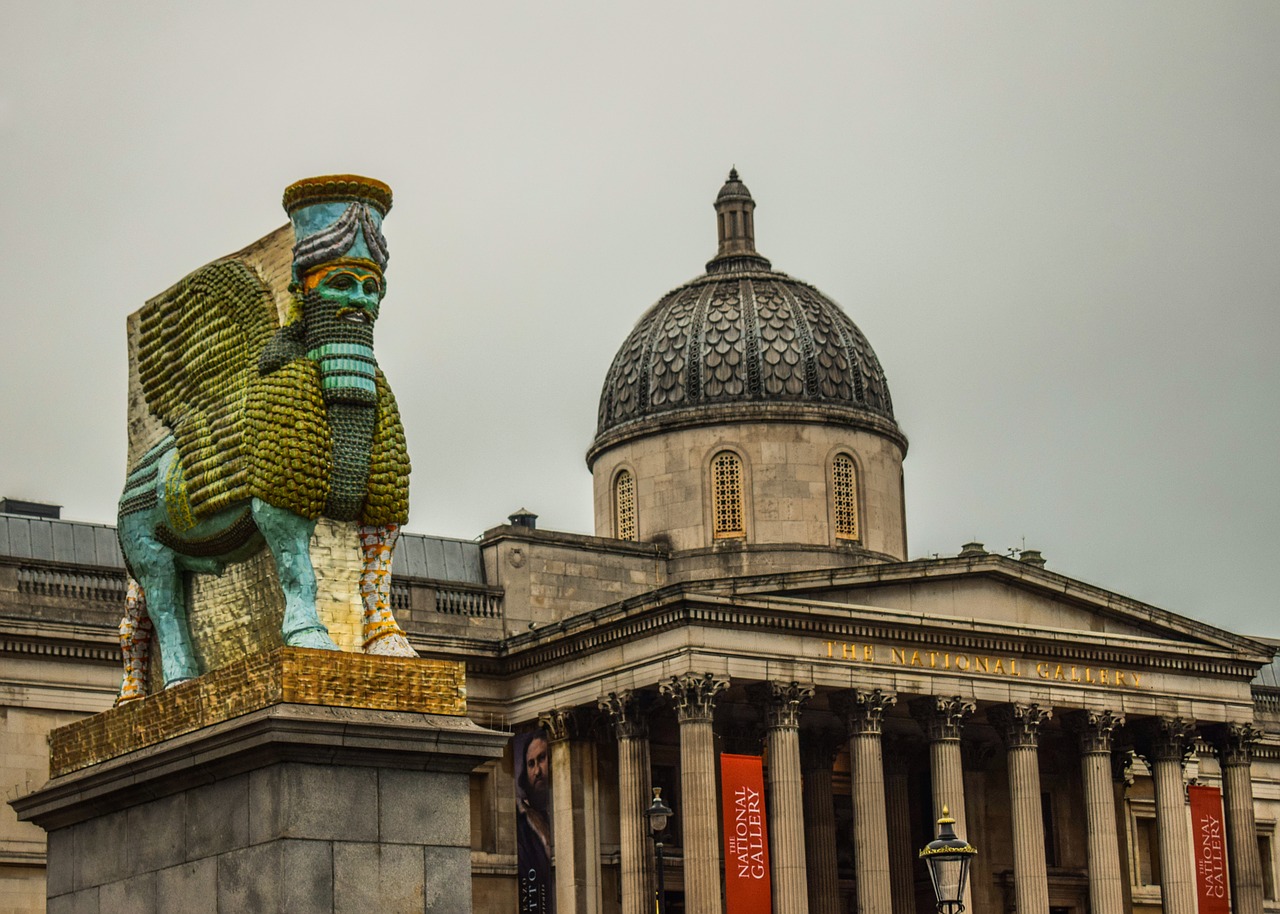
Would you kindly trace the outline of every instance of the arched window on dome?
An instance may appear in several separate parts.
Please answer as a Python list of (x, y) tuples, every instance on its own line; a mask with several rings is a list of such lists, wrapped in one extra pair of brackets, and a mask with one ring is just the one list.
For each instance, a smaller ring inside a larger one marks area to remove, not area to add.
[(840, 453), (835, 456), (832, 463), (832, 511), (836, 540), (859, 540), (857, 489), (857, 470), (854, 461), (848, 454)]
[(743, 475), (741, 458), (733, 452), (723, 450), (714, 456), (711, 464), (713, 527), (713, 538), (717, 539), (746, 537), (743, 504)]
[(616, 474), (614, 482), (614, 507), (615, 535), (617, 539), (637, 541), (637, 519), (634, 477), (629, 470), (623, 469)]

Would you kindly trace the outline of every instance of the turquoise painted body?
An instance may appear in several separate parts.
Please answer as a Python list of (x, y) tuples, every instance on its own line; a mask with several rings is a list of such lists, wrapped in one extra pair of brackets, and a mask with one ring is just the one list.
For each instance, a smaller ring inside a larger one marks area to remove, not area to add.
[[(191, 643), (183, 577), (185, 573), (221, 574), (228, 564), (243, 561), (260, 550), (264, 541), (273, 554), (286, 603), (281, 637), (287, 646), (339, 650), (315, 611), (317, 584), (309, 549), (315, 522), (255, 498), (212, 515), (180, 533), (172, 530), (165, 482), (179, 455), (172, 443), (153, 460), (156, 470), (149, 485), (156, 499), (151, 506), (127, 511), (126, 504), (136, 503), (146, 484), (130, 485), (122, 498), (118, 534), (129, 570), (142, 587), (161, 652), (164, 686), (196, 677), (201, 672)], [(146, 470), (145, 457), (130, 476), (131, 480)]]

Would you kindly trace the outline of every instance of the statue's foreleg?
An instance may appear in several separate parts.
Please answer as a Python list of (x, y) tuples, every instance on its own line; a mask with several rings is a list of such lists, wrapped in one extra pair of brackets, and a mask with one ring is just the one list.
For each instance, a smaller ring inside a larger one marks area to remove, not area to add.
[(274, 557), (285, 601), (282, 635), (286, 646), (339, 650), (318, 615), (316, 607), (317, 581), (310, 555), (310, 541), (316, 522), (284, 509), (275, 507), (255, 497), (251, 503), (252, 514), (256, 525), (266, 541)]
[(150, 664), (150, 650), (153, 632), (153, 625), (147, 612), (145, 596), (140, 584), (130, 576), (128, 583), (125, 614), (119, 625), (119, 636), (124, 659), (124, 667), (122, 681), (116, 701), (116, 705), (145, 697), (148, 693), (148, 679)]
[(363, 557), (363, 569), (360, 582), (360, 590), (363, 603), (363, 623), (362, 628), (364, 653), (388, 656), (414, 657), (418, 656), (392, 615), (390, 590), (392, 558), (400, 530), (396, 523), (384, 526), (360, 526), (359, 533)]
[(173, 550), (157, 540), (151, 531), (151, 519), (145, 514), (134, 514), (121, 517), (120, 534), (122, 548), (145, 596), (145, 608), (154, 628), (154, 637), (161, 653), (161, 667), (165, 687), (196, 677), (199, 672), (188, 628), (183, 582)]

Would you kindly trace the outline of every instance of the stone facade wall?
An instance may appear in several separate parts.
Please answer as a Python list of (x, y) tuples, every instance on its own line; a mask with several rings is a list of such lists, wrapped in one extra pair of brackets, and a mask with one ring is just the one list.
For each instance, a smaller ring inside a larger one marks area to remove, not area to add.
[(650, 591), (666, 583), (666, 554), (650, 545), (630, 544), (600, 538), (506, 526), (487, 531), (483, 543), (486, 583), (504, 589), (504, 616), (507, 636), (525, 631), (531, 622), (536, 626), (564, 619)]
[(793, 543), (836, 545), (830, 495), (831, 462), (838, 452), (848, 453), (857, 465), (860, 543), (864, 549), (906, 559), (906, 539), (902, 476), (903, 451), (898, 443), (875, 433), (843, 427), (793, 422), (751, 422), (678, 429), (622, 443), (599, 455), (593, 466), (596, 533), (601, 536), (615, 536), (613, 485), (618, 470), (627, 469), (635, 476), (638, 534), (640, 542), (664, 542), (675, 552), (712, 546), (710, 463), (721, 450), (734, 450), (743, 460), (746, 540), (751, 543)]

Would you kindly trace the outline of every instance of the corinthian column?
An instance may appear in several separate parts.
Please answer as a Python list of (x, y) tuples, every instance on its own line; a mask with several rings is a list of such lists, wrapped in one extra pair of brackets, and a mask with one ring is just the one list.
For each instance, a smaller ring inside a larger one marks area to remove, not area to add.
[(768, 803), (773, 914), (808, 914), (803, 803), (799, 738), (799, 718), (802, 706), (814, 696), (815, 688), (795, 682), (771, 682), (754, 685), (750, 691), (752, 698), (765, 707), (767, 724), (765, 741), (768, 760)]
[(609, 694), (598, 702), (599, 709), (609, 716), (617, 739), (620, 829), (620, 871), (622, 914), (649, 914), (654, 889), (654, 860), (644, 813), (652, 790), (647, 719), (644, 715), (644, 694), (629, 690)]
[[(958, 696), (931, 696), (913, 700), (909, 707), (924, 731), (929, 744), (933, 812), (931, 822), (942, 818), (944, 806), (955, 821), (956, 832), (972, 841), (973, 837), (968, 827), (964, 791), (961, 744), (961, 732), (965, 722), (976, 710), (975, 701)], [(965, 886), (963, 902), (966, 911), (973, 911), (971, 882)]]
[(841, 735), (833, 730), (803, 732), (800, 749), (803, 778), (803, 797), (808, 899), (810, 914), (842, 914), (839, 893), (832, 769), (842, 741)]
[(1162, 877), (1161, 888), (1164, 914), (1195, 914), (1197, 907), (1191, 844), (1186, 811), (1186, 797), (1183, 768), (1186, 756), (1193, 750), (1194, 722), (1179, 718), (1148, 718), (1137, 722), (1135, 751), (1145, 758), (1152, 773), (1156, 798), (1156, 817)]
[(582, 914), (599, 914), (602, 900), (601, 890), (596, 748), (593, 741), (580, 739), (588, 729), (585, 716), (591, 712), (554, 709), (539, 717), (539, 723), (547, 732), (550, 740), (552, 794), (552, 820), (554, 867), (557, 910)]
[(1006, 742), (1014, 845), (1014, 873), (1016, 908), (1019, 914), (1048, 914), (1048, 887), (1038, 761), (1038, 736), (1041, 725), (1051, 716), (1051, 709), (1019, 702), (993, 708), (988, 711), (988, 719), (1001, 733)]
[(1206, 728), (1206, 736), (1214, 747), (1221, 764), (1228, 847), (1228, 857), (1231, 901), (1234, 914), (1263, 914), (1263, 883), (1261, 863), (1256, 836), (1251, 769), (1253, 745), (1262, 737), (1262, 732), (1250, 724), (1228, 723)]
[(680, 737), (682, 811), (685, 891), (687, 914), (722, 914), (715, 760), (713, 737), (713, 713), (716, 696), (728, 687), (729, 678), (707, 673), (676, 676), (660, 685), (660, 691), (674, 703), (679, 723)]
[(1080, 744), (1083, 792), (1086, 816), (1089, 883), (1092, 914), (1122, 914), (1124, 907), (1124, 883), (1119, 848), (1114, 794), (1112, 784), (1112, 731), (1124, 723), (1124, 714), (1105, 710), (1101, 711), (1076, 711), (1063, 716), (1063, 722), (1078, 735)]
[(892, 914), (892, 889), (889, 866), (887, 821), (881, 740), (881, 726), (885, 712), (896, 703), (896, 693), (858, 690), (843, 695), (840, 703), (848, 721), (852, 784), (854, 864), (858, 914)]

